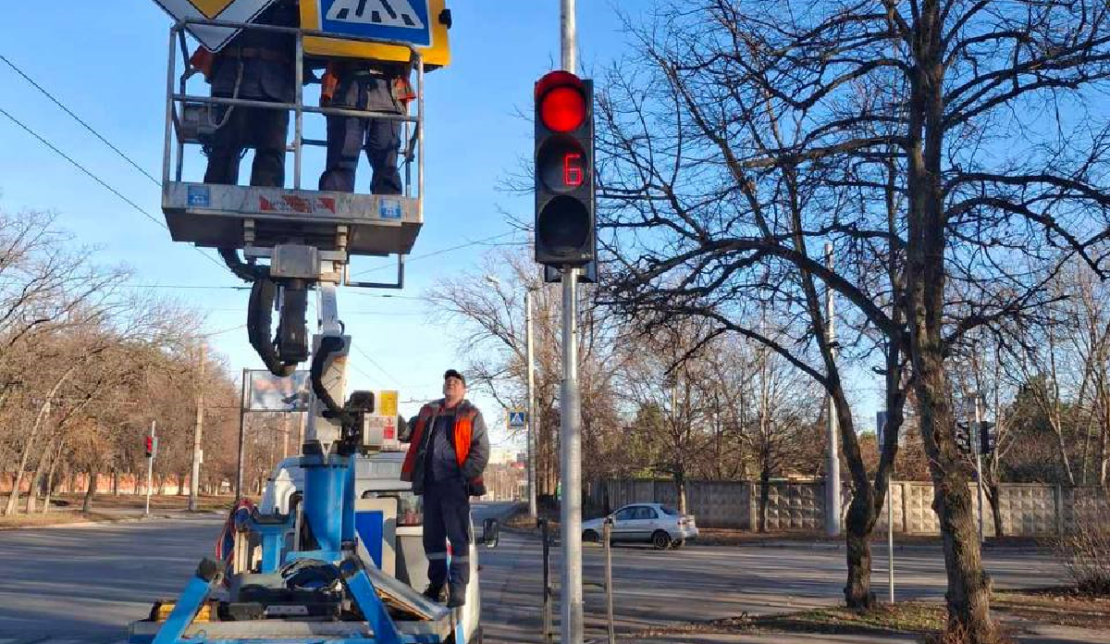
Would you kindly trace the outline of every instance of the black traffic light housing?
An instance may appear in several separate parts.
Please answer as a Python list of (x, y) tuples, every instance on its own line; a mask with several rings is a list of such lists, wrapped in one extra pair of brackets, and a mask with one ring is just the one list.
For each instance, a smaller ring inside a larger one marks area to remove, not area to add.
[(594, 261), (596, 252), (594, 165), (593, 82), (564, 71), (556, 71), (546, 75), (535, 84), (535, 261), (548, 266), (582, 266)]

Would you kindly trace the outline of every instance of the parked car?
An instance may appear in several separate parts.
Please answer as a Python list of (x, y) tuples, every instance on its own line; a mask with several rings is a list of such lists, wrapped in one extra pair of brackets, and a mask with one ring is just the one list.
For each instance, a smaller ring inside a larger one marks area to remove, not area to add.
[(607, 517), (583, 521), (583, 541), (601, 543), (604, 522), (608, 519), (612, 520), (611, 542), (640, 542), (651, 543), (656, 549), (677, 548), (699, 535), (694, 516), (681, 514), (678, 510), (670, 506), (656, 503), (640, 503), (624, 506)]

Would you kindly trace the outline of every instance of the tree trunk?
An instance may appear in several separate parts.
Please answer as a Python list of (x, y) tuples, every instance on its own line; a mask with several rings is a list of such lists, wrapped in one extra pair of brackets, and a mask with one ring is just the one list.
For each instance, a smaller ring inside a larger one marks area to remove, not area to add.
[(848, 576), (844, 592), (845, 600), (848, 607), (858, 609), (869, 609), (875, 606), (876, 598), (871, 589), (871, 570), (872, 556), (870, 542), (870, 536), (878, 517), (873, 504), (871, 495), (854, 492), (848, 510), (846, 520), (846, 537)]
[(919, 421), (934, 486), (934, 509), (939, 517), (943, 540), (948, 585), (946, 595), (949, 632), (962, 632), (968, 644), (992, 644), (997, 638), (989, 607), (990, 582), (981, 565), (980, 547), (969, 486), (969, 474), (955, 443), (955, 420), (949, 404), (951, 389), (945, 370), (946, 343), (944, 339), (946, 269), (945, 264), (946, 236), (945, 190), (942, 184), (945, 124), (945, 57), (942, 10), (938, 0), (924, 0), (914, 26), (914, 67), (910, 73), (911, 81), (906, 148), (908, 202), (906, 260), (908, 292), (905, 304), (910, 330), (910, 353), (914, 369)]
[(93, 468), (88, 469), (88, 482), (83, 502), (82, 509), (83, 512), (90, 512), (92, 508), (94, 498), (97, 491), (99, 477), (98, 472)]
[(995, 537), (999, 539), (1004, 538), (1004, 529), (1002, 516), (1000, 506), (1000, 487), (998, 483), (989, 483), (985, 488), (986, 495), (991, 508), (995, 529)]
[(65, 371), (58, 379), (46, 395), (40, 407), (35, 420), (27, 436), (16, 473), (16, 478), (4, 512), (5, 516), (13, 514), (17, 505), (24, 472), (38, 433), (50, 412), (51, 402), (70, 375), (76, 371), (76, 364)]
[(55, 451), (55, 455), (51, 460), (46, 479), (46, 493), (42, 509), (43, 514), (49, 513), (50, 508), (51, 498), (59, 482), (55, 480), (55, 473), (57, 466), (61, 459), (65, 441), (63, 436), (59, 441), (58, 446)]
[(112, 492), (113, 496), (120, 496), (120, 472), (116, 469), (112, 469)]
[[(685, 473), (681, 471), (675, 471), (675, 483), (678, 509), (679, 513), (683, 515), (687, 514), (687, 489)], [(677, 470), (681, 468), (676, 468)]]

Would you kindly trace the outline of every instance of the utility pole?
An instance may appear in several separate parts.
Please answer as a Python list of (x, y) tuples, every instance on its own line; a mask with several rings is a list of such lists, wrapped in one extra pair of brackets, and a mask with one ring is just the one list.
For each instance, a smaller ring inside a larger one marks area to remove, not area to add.
[[(826, 531), (829, 536), (835, 537), (841, 535), (840, 505), (841, 501), (839, 451), (838, 444), (838, 425), (835, 402), (832, 395), (827, 395), (827, 432), (828, 454), (826, 485)], [(836, 353), (835, 302), (832, 288), (826, 285), (826, 338), (835, 359)], [(831, 272), (834, 266), (832, 242), (825, 242), (826, 266)]]
[(535, 457), (535, 446), (537, 427), (535, 416), (534, 348), (533, 331), (533, 290), (529, 287), (525, 295), (526, 321), (527, 386), (527, 409), (528, 419), (526, 440), (527, 444), (527, 480), (529, 516), (534, 520), (538, 514), (536, 488)]
[(149, 516), (150, 512), (150, 507), (153, 467), (153, 462), (156, 452), (157, 439), (156, 436), (156, 421), (152, 420), (151, 424), (150, 435), (152, 439), (152, 452), (148, 458), (148, 466), (146, 490), (146, 499), (144, 516)]
[(290, 412), (283, 412), (282, 448), (282, 460), (288, 457), (289, 442), (290, 436), (290, 429), (291, 425), (290, 420)]
[(984, 504), (984, 492), (982, 471), (980, 435), (983, 423), (979, 392), (974, 393), (974, 413), (975, 423), (973, 427), (968, 433), (975, 455), (978, 497), (978, 523), (980, 543), (985, 543), (984, 520), (983, 508)]
[(200, 360), (198, 372), (196, 403), (196, 414), (194, 430), (194, 439), (188, 510), (194, 512), (198, 510), (198, 500), (200, 469), (203, 458), (202, 446), (203, 428), (205, 379), (206, 347), (206, 342), (202, 340), (200, 347)]
[[(560, 511), (563, 573), (562, 578), (561, 632), (563, 644), (582, 644), (584, 635), (583, 611), (581, 522), (581, 437), (579, 387), (577, 369), (576, 289), (579, 270), (568, 265), (563, 272), (563, 363), (564, 379), (560, 398), (561, 434), (561, 488)], [(564, 71), (574, 73), (576, 69), (576, 15), (575, 0), (561, 0), (561, 62)]]
[[(236, 501), (242, 498), (243, 479), (244, 475), (245, 445), (245, 433), (246, 405), (249, 379), (249, 370), (245, 368), (242, 371), (242, 377), (240, 403), (240, 417), (238, 443), (238, 449), (236, 483), (235, 489)], [(303, 424), (302, 426), (302, 442), (303, 440)]]

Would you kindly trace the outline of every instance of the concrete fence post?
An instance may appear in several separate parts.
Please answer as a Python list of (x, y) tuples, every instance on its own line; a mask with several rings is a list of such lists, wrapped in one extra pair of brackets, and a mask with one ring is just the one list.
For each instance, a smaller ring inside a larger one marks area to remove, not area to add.
[(757, 528), (758, 524), (756, 501), (756, 484), (753, 480), (746, 483), (747, 492), (748, 526), (749, 531), (755, 532)]
[(1054, 502), (1055, 516), (1056, 532), (1058, 536), (1062, 536), (1064, 533), (1064, 491), (1063, 485), (1057, 484), (1054, 487)]

